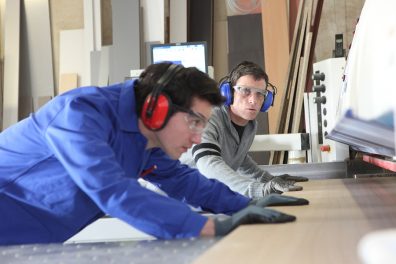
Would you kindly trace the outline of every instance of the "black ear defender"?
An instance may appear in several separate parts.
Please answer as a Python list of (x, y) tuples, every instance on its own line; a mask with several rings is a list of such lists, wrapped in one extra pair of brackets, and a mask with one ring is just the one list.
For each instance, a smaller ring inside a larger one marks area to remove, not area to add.
[(151, 130), (156, 131), (162, 129), (166, 124), (170, 117), (172, 113), (172, 103), (170, 98), (164, 93), (162, 91), (169, 83), (175, 76), (179, 71), (183, 69), (183, 66), (176, 64), (171, 64), (167, 69), (165, 73), (160, 77), (152, 91), (146, 98), (142, 108), (141, 117), (142, 121), (147, 128)]

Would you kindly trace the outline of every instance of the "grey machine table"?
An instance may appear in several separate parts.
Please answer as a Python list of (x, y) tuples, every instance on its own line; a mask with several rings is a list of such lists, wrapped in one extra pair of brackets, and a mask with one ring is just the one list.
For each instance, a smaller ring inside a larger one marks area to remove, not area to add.
[(0, 247), (0, 263), (4, 264), (15, 263), (24, 263), (35, 264), (52, 263), (50, 264), (63, 263), (83, 264), (90, 263), (104, 263), (108, 264), (115, 263), (134, 263), (138, 264), (165, 263), (170, 263), (174, 264), (183, 263), (191, 263), (200, 255), (215, 243), (217, 239), (202, 238), (200, 239), (178, 240), (158, 240), (140, 241), (118, 242), (89, 243), (67, 244), (38, 244), (14, 246), (4, 246)]

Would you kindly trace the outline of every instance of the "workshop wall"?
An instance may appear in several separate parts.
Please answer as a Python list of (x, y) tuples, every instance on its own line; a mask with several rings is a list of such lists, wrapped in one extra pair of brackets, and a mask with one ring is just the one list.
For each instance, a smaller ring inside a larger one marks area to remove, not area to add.
[[(315, 61), (319, 61), (331, 57), (334, 46), (334, 38), (335, 34), (344, 34), (344, 47), (347, 53), (352, 39), (355, 26), (365, 0), (334, 0), (332, 1), (324, 1), (315, 52)], [(50, 8), (51, 30), (53, 57), (54, 79), (55, 91), (58, 91), (59, 75), (59, 41), (60, 31), (71, 29), (82, 29), (84, 25), (83, 14), (83, 0), (48, 0)], [(228, 72), (228, 59), (227, 4), (230, 2), (239, 2), (230, 0), (218, 1), (214, 1), (213, 55), (214, 76), (217, 81)], [(102, 45), (112, 45), (112, 33), (111, 0), (100, 0), (102, 10), (101, 14), (102, 26)], [(4, 41), (4, 20), (5, 0), (0, 0), (0, 23), (1, 27), (0, 34), (0, 124), (1, 126), (2, 116), (3, 89), (2, 82), (3, 77)], [(163, 0), (164, 3), (170, 0)]]

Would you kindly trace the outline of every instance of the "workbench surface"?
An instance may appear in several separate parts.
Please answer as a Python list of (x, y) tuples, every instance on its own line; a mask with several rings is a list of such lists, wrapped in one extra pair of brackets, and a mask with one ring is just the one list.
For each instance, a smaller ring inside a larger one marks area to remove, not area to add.
[(312, 180), (301, 184), (305, 189), (300, 192), (290, 192), (285, 194), (306, 198), (311, 202), (306, 206), (273, 207), (273, 208), (296, 216), (297, 220), (291, 223), (264, 225), (247, 225), (239, 227), (229, 235), (212, 247), (194, 262), (195, 264), (222, 263), (283, 263), (346, 263), (350, 264), (361, 263), (358, 254), (357, 246), (359, 241), (363, 236), (371, 231), (387, 228), (396, 228), (396, 178), (376, 177), (378, 178)]
[(204, 238), (185, 240), (164, 240), (94, 243), (7, 246), (0, 247), (0, 263), (130, 263), (193, 263), (197, 264), (220, 263), (305, 263), (360, 263), (357, 253), (357, 246), (359, 241), (363, 236), (371, 231), (396, 227), (396, 177), (378, 177), (377, 178), (312, 180), (299, 184), (304, 187), (304, 191), (285, 193), (289, 195), (306, 198), (311, 202), (306, 206), (288, 206), (271, 208), (296, 216), (297, 220), (291, 223), (277, 224), (246, 225), (238, 228), (221, 240), (217, 238)]

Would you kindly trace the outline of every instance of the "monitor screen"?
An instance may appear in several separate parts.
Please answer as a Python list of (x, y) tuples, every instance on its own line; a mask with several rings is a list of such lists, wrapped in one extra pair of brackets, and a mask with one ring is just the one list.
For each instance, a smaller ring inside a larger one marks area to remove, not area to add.
[(186, 42), (184, 43), (155, 44), (151, 44), (151, 63), (157, 63), (165, 61), (169, 61), (174, 63), (183, 65), (185, 67), (195, 67), (203, 72), (207, 73), (207, 47), (206, 42)]

